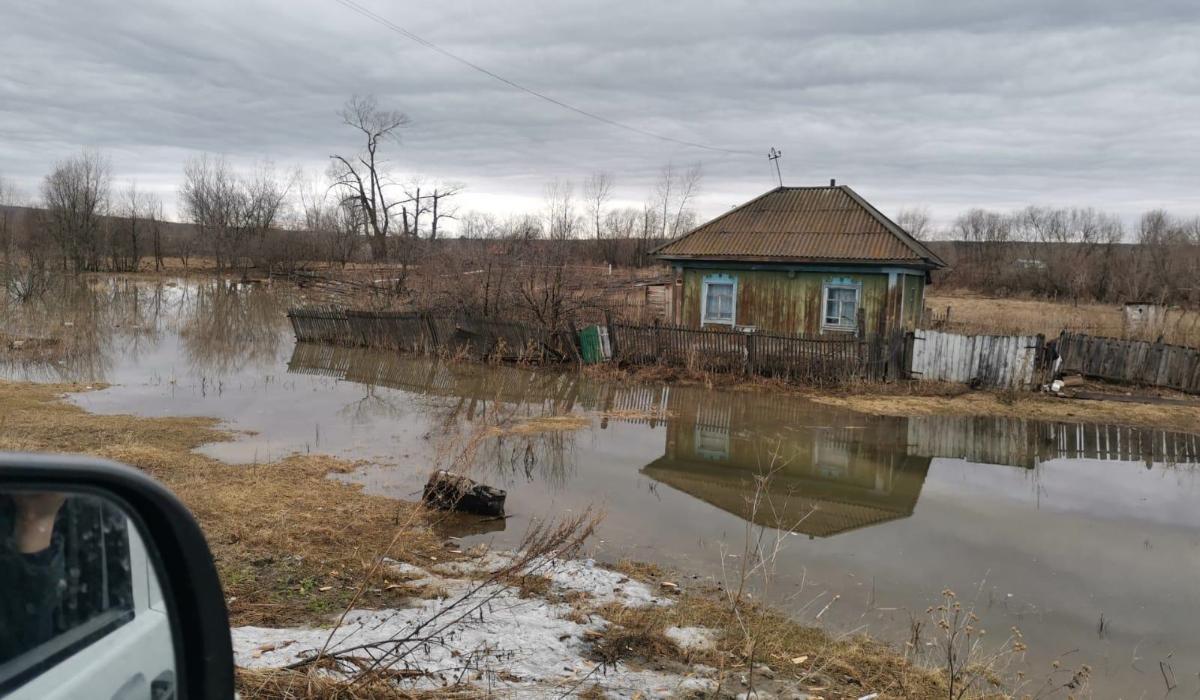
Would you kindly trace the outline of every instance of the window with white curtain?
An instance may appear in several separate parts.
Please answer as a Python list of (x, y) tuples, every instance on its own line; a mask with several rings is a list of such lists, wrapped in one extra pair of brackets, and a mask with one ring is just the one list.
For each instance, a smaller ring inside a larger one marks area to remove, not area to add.
[(733, 277), (726, 275), (710, 275), (704, 279), (703, 294), (702, 323), (734, 324), (736, 315), (736, 281)]

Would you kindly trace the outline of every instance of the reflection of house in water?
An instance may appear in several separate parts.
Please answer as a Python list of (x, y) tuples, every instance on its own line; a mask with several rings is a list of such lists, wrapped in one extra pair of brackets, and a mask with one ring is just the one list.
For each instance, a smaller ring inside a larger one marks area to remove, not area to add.
[[(1030, 421), (1012, 418), (935, 416), (905, 417), (872, 416), (797, 401), (764, 399), (761, 395), (722, 394), (678, 386), (665, 397), (672, 419), (668, 421), (664, 455), (641, 469), (644, 475), (760, 525), (786, 528), (820, 538), (911, 516), (933, 458), (959, 458), (985, 465), (1005, 465), (1029, 469), (1051, 459), (1080, 459), (1142, 461), (1147, 464), (1194, 464), (1200, 461), (1200, 436), (1129, 427)], [(756, 476), (773, 470), (766, 501), (751, 513)]]
[[(908, 454), (904, 419), (876, 417), (836, 410), (815, 410), (811, 404), (796, 404), (805, 410), (789, 412), (787, 406), (755, 396), (719, 395), (678, 387), (671, 392), (669, 406), (674, 418), (668, 423), (665, 455), (643, 467), (642, 474), (757, 524), (824, 537), (907, 517), (913, 513), (931, 459)], [(764, 498), (752, 508), (756, 477), (772, 472)]]

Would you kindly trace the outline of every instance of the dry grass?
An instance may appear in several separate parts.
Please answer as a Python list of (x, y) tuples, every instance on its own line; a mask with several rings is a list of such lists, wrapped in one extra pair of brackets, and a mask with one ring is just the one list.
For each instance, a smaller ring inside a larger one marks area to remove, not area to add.
[[(878, 692), (881, 698), (946, 698), (946, 687), (937, 673), (911, 665), (885, 645), (860, 637), (838, 640), (758, 604), (742, 604), (736, 616), (728, 601), (716, 591), (683, 594), (673, 606), (632, 608), (615, 605), (605, 606), (598, 611), (612, 623), (595, 645), (598, 661), (669, 659), (683, 664), (703, 663), (720, 670), (722, 686), (729, 695), (745, 691), (739, 680), (751, 668), (770, 667), (770, 683), (765, 676), (754, 682), (758, 688), (774, 684), (827, 697), (855, 697)], [(665, 629), (673, 626), (717, 629), (716, 645), (711, 650), (683, 652), (666, 637)], [(753, 647), (746, 644), (747, 638), (755, 640)]]
[(237, 684), (244, 696), (262, 700), (426, 700), (436, 698), (445, 700), (475, 698), (479, 697), (478, 689), (467, 686), (453, 686), (431, 691), (404, 690), (386, 679), (378, 678), (352, 684), (320, 674), (276, 669), (237, 669)]
[(1075, 304), (1044, 299), (1022, 298), (991, 298), (964, 292), (949, 291), (926, 295), (925, 304), (939, 315), (950, 309), (950, 323), (947, 329), (954, 332), (1001, 335), (1018, 334), (1044, 334), (1047, 338), (1056, 336), (1064, 329), (1095, 335), (1122, 338), (1127, 336), (1152, 341), (1161, 333), (1167, 343), (1200, 347), (1200, 311), (1173, 308), (1169, 310), (1161, 328), (1151, 329), (1142, 334), (1129, 336), (1124, 328), (1123, 309), (1120, 305), (1089, 303)]
[[(82, 390), (79, 386), (0, 382), (0, 450), (91, 454), (128, 463), (151, 474), (169, 486), (197, 516), (212, 549), (228, 600), (232, 624), (281, 625), (323, 621), (346, 606), (373, 560), (383, 554), (399, 529), (403, 532), (388, 555), (417, 562), (450, 558), (431, 526), (430, 517), (416, 505), (363, 494), (359, 488), (327, 478), (330, 473), (349, 470), (349, 463), (322, 456), (294, 456), (274, 463), (251, 466), (226, 464), (191, 451), (203, 443), (230, 439), (230, 433), (216, 428), (214, 420), (201, 418), (146, 418), (123, 415), (94, 415), (58, 399), (64, 392)], [(407, 593), (402, 586), (386, 590), (387, 580), (368, 590), (360, 602), (364, 608), (401, 605)]]

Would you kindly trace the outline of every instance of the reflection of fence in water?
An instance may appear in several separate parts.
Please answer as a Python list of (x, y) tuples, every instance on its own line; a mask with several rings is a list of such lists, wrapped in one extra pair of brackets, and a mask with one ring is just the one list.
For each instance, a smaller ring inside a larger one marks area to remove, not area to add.
[(1124, 426), (1046, 422), (1004, 417), (919, 416), (908, 418), (908, 440), (912, 451), (934, 457), (957, 458), (977, 463), (1032, 467), (1041, 462), (1060, 458), (1123, 461), (1180, 465), (1200, 464), (1200, 435)]

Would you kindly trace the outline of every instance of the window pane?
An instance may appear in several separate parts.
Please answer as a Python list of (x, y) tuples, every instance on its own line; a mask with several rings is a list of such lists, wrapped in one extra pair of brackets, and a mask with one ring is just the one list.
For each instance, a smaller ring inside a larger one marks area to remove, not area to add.
[(858, 289), (849, 287), (826, 287), (826, 293), (825, 324), (832, 326), (853, 327), (856, 323), (858, 300)]
[(705, 317), (709, 320), (733, 320), (733, 283), (709, 283), (707, 287)]

